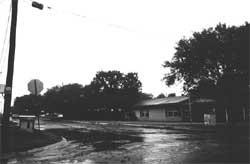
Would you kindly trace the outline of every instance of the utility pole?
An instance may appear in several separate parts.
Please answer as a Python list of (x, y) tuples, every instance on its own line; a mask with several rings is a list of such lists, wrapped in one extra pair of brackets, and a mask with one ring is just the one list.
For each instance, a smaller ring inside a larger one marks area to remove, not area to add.
[[(9, 139), (8, 141), (9, 135), (9, 122), (11, 106), (12, 90), (13, 77), (14, 69), (15, 50), (16, 44), (16, 32), (17, 20), (18, 4), (18, 0), (12, 0), (11, 3), (12, 7), (11, 5), (12, 10), (11, 17), (10, 37), (9, 54), (8, 61), (8, 65), (7, 74), (5, 91), (4, 96), (4, 107), (2, 123), (2, 131), (0, 135), (1, 135), (1, 142), (2, 152), (5, 153), (9, 152)], [(32, 7), (38, 8), (38, 9), (42, 10), (44, 5), (34, 1), (32, 3)]]
[(189, 112), (190, 118), (190, 122), (192, 122), (192, 114), (191, 101), (191, 95), (189, 95), (188, 106), (189, 104)]
[(7, 72), (6, 85), (4, 97), (4, 107), (2, 125), (2, 144), (3, 152), (5, 153), (9, 152), (9, 139), (8, 141), (9, 135), (9, 122), (11, 105), (12, 91), (13, 76), (14, 70), (14, 60), (15, 56), (16, 36), (16, 32), (17, 16), (18, 4), (18, 0), (12, 0), (11, 4), (12, 6), (11, 22), (10, 33), (10, 43), (9, 48), (8, 67)]

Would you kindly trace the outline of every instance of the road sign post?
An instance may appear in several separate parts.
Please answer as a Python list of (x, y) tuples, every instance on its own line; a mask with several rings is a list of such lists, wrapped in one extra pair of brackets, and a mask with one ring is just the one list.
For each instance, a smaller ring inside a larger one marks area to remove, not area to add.
[[(35, 95), (36, 97), (37, 99), (37, 97), (43, 89), (43, 84), (40, 80), (36, 79), (31, 80), (28, 84), (28, 90), (29, 90), (31, 94)], [(38, 125), (40, 131), (40, 118), (39, 113), (37, 114), (38, 120)], [(36, 106), (38, 104), (35, 104), (35, 108), (39, 108)]]

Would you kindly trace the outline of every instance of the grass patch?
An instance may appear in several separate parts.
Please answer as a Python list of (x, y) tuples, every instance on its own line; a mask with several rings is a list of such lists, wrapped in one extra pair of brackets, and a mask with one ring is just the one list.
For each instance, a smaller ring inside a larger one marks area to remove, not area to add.
[[(12, 152), (17, 152), (24, 151), (35, 148), (44, 146), (55, 143), (61, 140), (61, 137), (57, 136), (45, 131), (41, 131), (35, 130), (34, 133), (31, 133), (21, 129), (18, 127), (14, 125), (11, 125), (10, 129), (9, 127), (9, 151)], [(1, 131), (1, 126), (0, 129)]]

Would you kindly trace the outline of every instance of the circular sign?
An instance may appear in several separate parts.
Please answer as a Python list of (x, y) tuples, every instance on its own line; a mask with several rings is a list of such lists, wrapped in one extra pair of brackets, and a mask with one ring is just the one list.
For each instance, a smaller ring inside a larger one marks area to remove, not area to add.
[(36, 79), (31, 80), (28, 84), (28, 89), (31, 93), (31, 94), (35, 95), (39, 95), (40, 93), (43, 89), (43, 84), (40, 80)]

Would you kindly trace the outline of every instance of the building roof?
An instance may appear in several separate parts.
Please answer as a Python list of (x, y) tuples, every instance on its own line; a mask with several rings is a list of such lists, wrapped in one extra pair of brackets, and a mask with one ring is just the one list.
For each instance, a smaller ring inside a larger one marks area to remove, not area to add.
[(36, 116), (34, 115), (19, 115), (18, 119), (19, 118), (21, 120), (35, 120), (36, 118)]
[(189, 97), (185, 96), (175, 96), (177, 97), (172, 97), (160, 98), (145, 100), (138, 102), (140, 103), (135, 104), (135, 107), (146, 106), (155, 106), (160, 105), (175, 104), (183, 102), (189, 99)]
[[(150, 99), (141, 101), (134, 105), (134, 107), (138, 107), (153, 106), (165, 105), (176, 104), (182, 103), (188, 100), (190, 98), (187, 96), (177, 96), (175, 97), (170, 97), (162, 98)], [(194, 99), (192, 100), (191, 98), (191, 104), (198, 103), (213, 103), (216, 101), (212, 99), (202, 98), (196, 98), (198, 99)]]
[(193, 99), (192, 103), (214, 103), (215, 101), (216, 100), (205, 98), (198, 98), (194, 100)]

